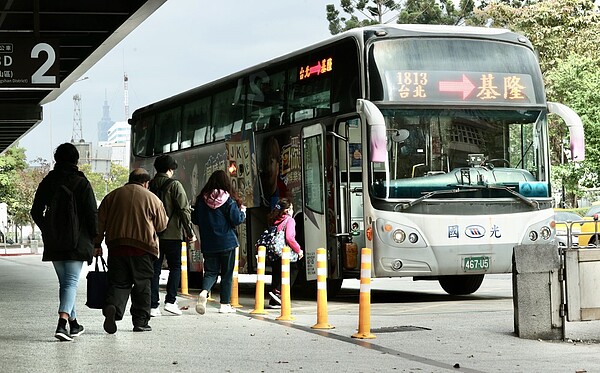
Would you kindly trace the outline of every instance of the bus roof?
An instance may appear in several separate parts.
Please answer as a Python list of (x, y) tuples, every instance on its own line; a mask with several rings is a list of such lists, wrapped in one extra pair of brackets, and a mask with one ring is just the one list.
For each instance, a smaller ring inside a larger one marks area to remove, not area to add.
[(361, 43), (375, 37), (444, 37), (451, 36), (475, 39), (498, 40), (523, 45), (533, 50), (533, 46), (527, 38), (507, 29), (466, 26), (409, 24), (386, 24), (382, 25), (375, 25), (352, 29), (333, 36), (325, 40), (271, 59), (261, 63), (230, 74), (199, 86), (138, 109), (133, 113), (132, 118), (136, 116), (137, 112), (149, 110), (153, 108), (167, 106), (173, 101), (178, 101), (188, 96), (194, 96), (196, 93), (245, 76), (252, 72), (270, 67), (270, 66), (326, 46), (346, 38), (353, 38)]

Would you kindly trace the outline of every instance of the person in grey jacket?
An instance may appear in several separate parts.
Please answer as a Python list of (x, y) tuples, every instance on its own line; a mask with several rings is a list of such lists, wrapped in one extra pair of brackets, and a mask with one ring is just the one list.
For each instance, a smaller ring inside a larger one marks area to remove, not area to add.
[(151, 299), (151, 317), (161, 316), (159, 296), (159, 282), (163, 260), (166, 259), (169, 270), (164, 307), (165, 312), (175, 315), (183, 314), (177, 303), (176, 297), (181, 278), (181, 251), (182, 241), (190, 242), (195, 240), (190, 218), (191, 209), (189, 201), (183, 186), (178, 180), (172, 179), (174, 172), (178, 167), (177, 163), (170, 155), (162, 155), (156, 158), (154, 165), (157, 173), (148, 188), (160, 197), (163, 203), (169, 220), (166, 230), (159, 234), (160, 242), (159, 247), (160, 251), (159, 258), (154, 263), (154, 275), (152, 280)]
[[(59, 298), (60, 302), (58, 310), (59, 319), (55, 337), (62, 341), (72, 341), (74, 337), (81, 335), (85, 328), (76, 320), (76, 297), (79, 278), (84, 262), (92, 263), (93, 239), (97, 232), (97, 208), (95, 196), (90, 183), (83, 173), (77, 167), (79, 156), (77, 148), (72, 143), (64, 143), (57, 147), (54, 154), (55, 166), (41, 182), (36, 192), (30, 213), (35, 223), (42, 231), (42, 237), (44, 244), (44, 249), (42, 261), (52, 261), (59, 281)], [(48, 226), (47, 221), (48, 210), (54, 195), (61, 185), (71, 185), (77, 208), (79, 224), (79, 235), (77, 243), (74, 248), (61, 247), (51, 240), (48, 230), (53, 228)], [(67, 332), (67, 322), (69, 328)]]

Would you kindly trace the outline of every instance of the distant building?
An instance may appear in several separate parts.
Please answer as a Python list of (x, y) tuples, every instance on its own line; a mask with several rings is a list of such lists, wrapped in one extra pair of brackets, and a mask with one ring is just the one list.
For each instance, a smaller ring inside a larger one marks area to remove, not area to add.
[[(127, 168), (129, 167), (129, 154), (131, 130), (130, 126), (125, 120), (120, 122), (115, 122), (109, 129), (107, 133), (108, 140), (103, 142), (99, 142), (100, 148), (110, 149), (110, 154), (108, 157), (111, 162), (119, 164)], [(107, 158), (104, 152), (102, 158)]]
[(103, 109), (103, 117), (98, 123), (97, 127), (98, 131), (98, 142), (109, 141), (108, 136), (109, 130), (115, 122), (110, 118), (110, 108), (105, 97)]

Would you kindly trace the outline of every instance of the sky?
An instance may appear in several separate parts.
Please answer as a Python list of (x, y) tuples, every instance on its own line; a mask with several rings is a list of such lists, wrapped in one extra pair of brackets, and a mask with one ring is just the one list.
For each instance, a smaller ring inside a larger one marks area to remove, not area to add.
[(110, 116), (113, 121), (126, 121), (123, 76), (127, 73), (128, 83), (129, 117), (138, 108), (185, 91), (262, 62), (310, 45), (330, 37), (326, 15), (326, 5), (332, 3), (339, 7), (339, 0), (295, 0), (291, 1), (273, 0), (231, 1), (167, 0), (161, 7), (141, 24), (82, 76), (87, 78), (73, 84), (57, 99), (43, 106), (43, 121), (19, 141), (19, 145), (26, 149), (27, 161), (31, 163), (37, 157), (51, 161), (53, 151), (59, 144), (70, 141), (73, 135), (74, 106), (73, 96), (77, 94), (81, 96), (81, 115), (83, 139), (87, 142), (97, 143), (97, 126), (103, 115), (103, 107), (105, 99), (110, 107)]

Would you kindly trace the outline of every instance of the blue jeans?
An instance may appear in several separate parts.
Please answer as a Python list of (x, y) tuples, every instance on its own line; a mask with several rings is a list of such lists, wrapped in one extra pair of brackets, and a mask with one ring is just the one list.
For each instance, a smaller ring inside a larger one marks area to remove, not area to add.
[(226, 251), (214, 253), (203, 253), (204, 259), (204, 275), (202, 289), (210, 292), (212, 287), (216, 282), (218, 276), (221, 275), (220, 290), (220, 304), (229, 304), (230, 302), (232, 287), (232, 279), (235, 261), (235, 248), (232, 248)]
[(84, 261), (75, 261), (69, 260), (67, 261), (52, 261), (59, 281), (59, 299), (60, 303), (58, 312), (68, 313), (70, 319), (76, 319), (76, 301), (77, 289), (81, 271), (83, 266)]
[(159, 305), (159, 281), (162, 268), (162, 264), (165, 257), (169, 268), (169, 273), (166, 291), (165, 303), (175, 303), (178, 289), (180, 285), (181, 277), (181, 249), (182, 241), (176, 240), (160, 240), (160, 256), (154, 263), (154, 274), (151, 285), (151, 308), (157, 308)]

